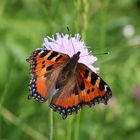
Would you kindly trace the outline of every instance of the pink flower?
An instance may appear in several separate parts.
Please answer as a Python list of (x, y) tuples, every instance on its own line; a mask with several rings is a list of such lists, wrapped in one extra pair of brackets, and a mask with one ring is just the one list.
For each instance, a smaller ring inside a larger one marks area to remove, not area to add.
[(89, 53), (87, 48), (90, 48), (86, 46), (83, 40), (82, 41), (79, 34), (77, 34), (73, 37), (72, 38), (71, 36), (67, 34), (63, 35), (65, 34), (56, 33), (56, 35), (51, 37), (49, 37), (47, 36), (44, 40), (44, 44), (43, 42), (44, 47), (45, 47), (49, 50), (53, 50), (59, 52), (69, 55), (71, 57), (76, 53), (79, 51), (81, 52), (79, 61), (77, 62), (85, 64), (87, 66), (96, 73), (98, 72), (99, 68), (94, 68), (92, 64), (96, 61), (97, 61), (97, 57), (94, 56)]
[(140, 86), (138, 86), (134, 88), (133, 91), (133, 95), (134, 99), (138, 101), (139, 99), (140, 101)]

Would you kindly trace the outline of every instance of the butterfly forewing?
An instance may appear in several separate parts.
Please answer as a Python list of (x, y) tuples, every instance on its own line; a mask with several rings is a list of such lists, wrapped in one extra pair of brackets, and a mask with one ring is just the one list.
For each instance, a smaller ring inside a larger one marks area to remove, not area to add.
[(57, 67), (64, 62), (69, 59), (69, 56), (65, 54), (50, 50), (48, 50), (44, 48), (45, 49), (39, 49), (35, 50), (32, 54), (27, 60), (30, 64), (30, 71), (33, 76), (38, 76), (43, 75), (49, 72), (55, 68)]
[(35, 50), (32, 54), (27, 60), (30, 64), (30, 73), (32, 78), (29, 85), (30, 93), (29, 98), (34, 98), (39, 101), (42, 102), (46, 101), (51, 94), (53, 93), (55, 86), (55, 82), (59, 74), (59, 73), (63, 67), (63, 66), (65, 63), (69, 58), (70, 57), (66, 55), (61, 53), (43, 48), (44, 49), (39, 49)]
[(80, 74), (79, 81), (80, 95), (79, 93), (80, 98), (83, 103), (83, 104), (91, 106), (91, 105), (96, 103), (97, 101), (98, 103), (103, 102), (105, 104), (107, 104), (107, 102), (112, 95), (112, 94), (111, 90), (107, 83), (104, 82), (97, 74), (92, 71), (86, 66), (83, 64), (79, 63), (78, 66), (79, 72)]

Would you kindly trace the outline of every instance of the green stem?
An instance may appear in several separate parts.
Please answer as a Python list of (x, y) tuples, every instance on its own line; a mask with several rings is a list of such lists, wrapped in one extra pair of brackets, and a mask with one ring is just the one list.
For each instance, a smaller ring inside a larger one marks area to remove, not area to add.
[(75, 131), (74, 140), (79, 140), (79, 134), (80, 122), (80, 111), (78, 115), (77, 113), (75, 126)]
[(50, 107), (50, 135), (49, 140), (52, 140), (53, 138), (53, 111)]
[(84, 10), (82, 15), (83, 17), (83, 22), (82, 33), (82, 37), (85, 41), (86, 37), (86, 33), (88, 25), (88, 16), (89, 8), (89, 4), (88, 0), (83, 0), (83, 2)]
[(76, 22), (74, 22), (75, 24), (75, 28), (76, 32), (80, 32), (80, 23), (79, 22), (81, 17), (80, 16), (80, 10), (81, 4), (81, 0), (77, 0), (73, 3), (75, 4), (75, 8), (76, 12), (75, 19), (78, 19), (74, 21)]
[(100, 15), (100, 48), (102, 52), (103, 52), (107, 51), (105, 50), (106, 40), (106, 24), (105, 26), (106, 21), (106, 17), (107, 13), (108, 5), (109, 0), (103, 0), (102, 7)]
[[(8, 70), (9, 76), (8, 74), (7, 80), (5, 84), (4, 90), (0, 100), (0, 109), (1, 111), (5, 100), (8, 93), (9, 88), (10, 84), (12, 78), (13, 70), (14, 67), (16, 62), (14, 58), (12, 65), (11, 63), (11, 66), (9, 72)], [(1, 118), (0, 121), (0, 132), (2, 132), (2, 127)], [(0, 111), (0, 115), (1, 117), (1, 113)]]
[(66, 140), (71, 140), (72, 128), (73, 124), (72, 126), (73, 116), (72, 116), (68, 118), (67, 127), (67, 135)]

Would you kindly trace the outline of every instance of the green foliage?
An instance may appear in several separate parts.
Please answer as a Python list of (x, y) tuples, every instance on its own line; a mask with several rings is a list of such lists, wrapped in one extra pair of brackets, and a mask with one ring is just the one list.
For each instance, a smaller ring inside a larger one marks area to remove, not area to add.
[[(140, 20), (139, 16), (140, 8), (140, 4), (139, 0), (120, 0), (116, 1), (106, 0), (73, 0), (69, 1), (47, 0), (1, 0), (0, 3), (0, 139), (13, 140), (26, 140), (31, 139), (44, 140), (49, 138), (51, 126), (50, 128), (50, 110), (47, 102), (43, 104), (40, 104), (35, 101), (27, 101), (29, 76), (29, 66), (25, 61), (34, 49), (41, 47), (45, 36), (54, 34), (57, 32), (68, 33), (66, 28), (68, 25), (72, 34), (79, 32), (81, 33), (87, 45), (91, 47), (92, 54), (109, 51), (111, 54), (104, 56), (98, 56), (98, 61), (95, 65), (100, 67), (100, 75), (110, 86), (113, 92), (113, 97), (109, 102), (109, 106), (97, 105), (91, 108), (87, 108), (83, 109), (77, 119), (76, 114), (64, 120), (56, 113), (53, 113), (54, 120), (53, 137), (54, 140), (72, 139), (89, 140), (119, 140), (130, 139), (137, 140), (140, 136), (140, 111), (139, 113), (140, 89), (139, 92), (139, 96), (134, 94), (134, 87), (140, 87), (140, 76), (139, 72), (140, 68)], [(125, 36), (123, 33), (124, 28), (128, 25), (132, 25), (135, 32), (130, 36)]]

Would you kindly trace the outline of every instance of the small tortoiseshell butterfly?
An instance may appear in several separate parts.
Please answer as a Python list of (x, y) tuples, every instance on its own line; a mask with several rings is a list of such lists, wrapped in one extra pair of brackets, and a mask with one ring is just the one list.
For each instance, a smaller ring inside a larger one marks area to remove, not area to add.
[(59, 112), (62, 116), (64, 120), (67, 116), (76, 112), (76, 113), (86, 105), (91, 107), (91, 106), (101, 102), (105, 104), (107, 104), (107, 102), (112, 95), (111, 89), (110, 88), (107, 83), (103, 81), (100, 77), (85, 65), (81, 63), (78, 62), (78, 61), (80, 57), (80, 50), (76, 53), (71, 57), (70, 57), (66, 54), (65, 54), (44, 48), (40, 48), (42, 49), (36, 49), (32, 54), (27, 60), (30, 64), (30, 70), (31, 78), (30, 82), (29, 87), (30, 92), (29, 99), (33, 98), (39, 101), (40, 102), (45, 102), (49, 97), (53, 97), (51, 101), (50, 106), (53, 110)]

